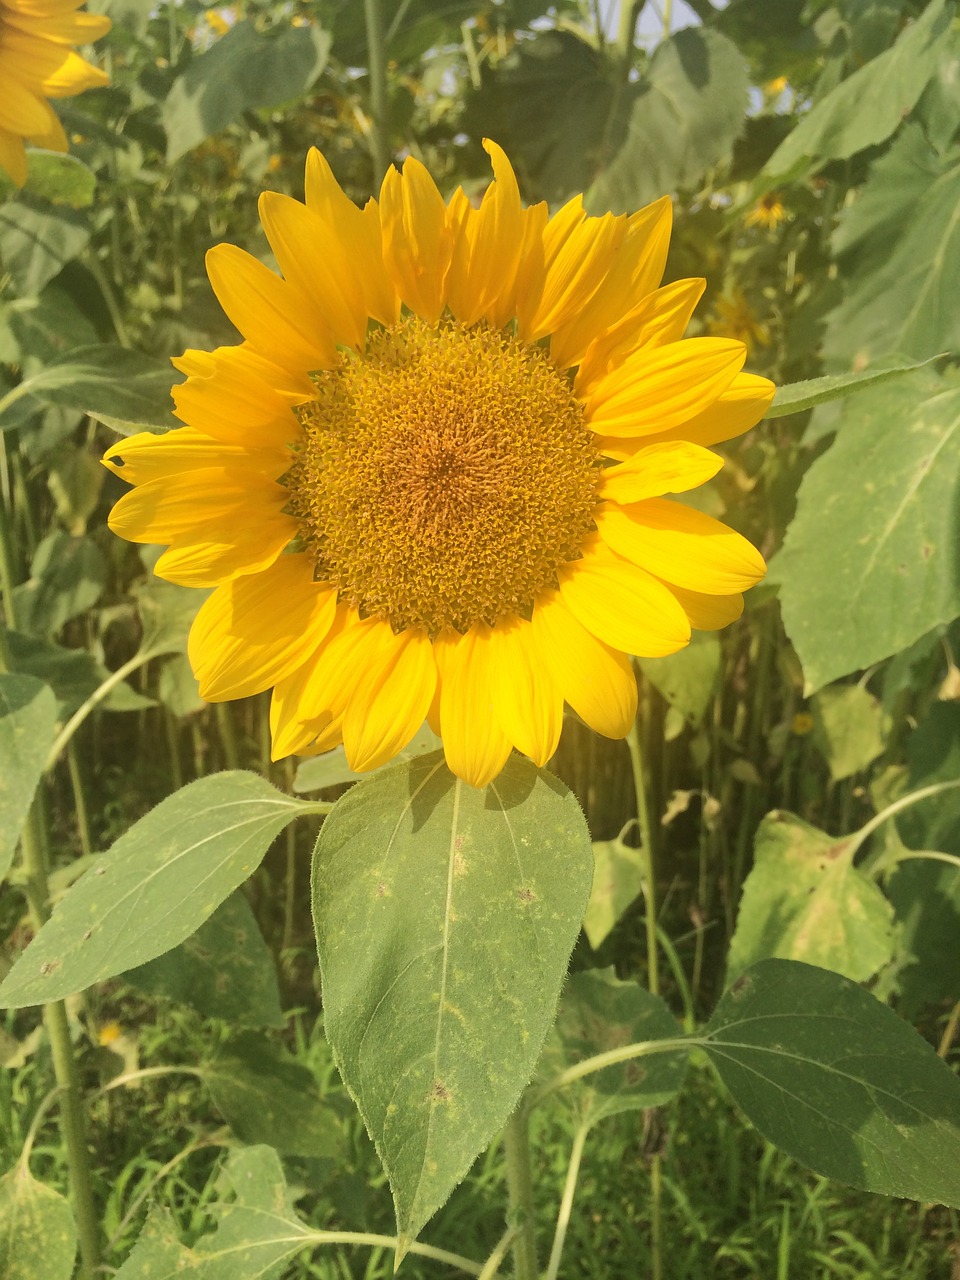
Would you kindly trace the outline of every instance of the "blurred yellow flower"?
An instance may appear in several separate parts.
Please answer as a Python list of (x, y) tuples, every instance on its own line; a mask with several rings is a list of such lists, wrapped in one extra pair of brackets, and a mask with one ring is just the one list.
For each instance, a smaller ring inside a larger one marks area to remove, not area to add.
[(52, 151), (67, 152), (68, 142), (59, 119), (46, 99), (71, 97), (89, 88), (107, 84), (107, 75), (84, 60), (71, 46), (95, 41), (110, 31), (111, 21), (106, 16), (77, 12), (83, 0), (0, 0), (0, 167), (7, 172), (17, 186), (23, 186), (27, 177), (26, 141)]
[(743, 292), (738, 289), (727, 295), (720, 295), (714, 302), (715, 317), (707, 326), (710, 334), (725, 335), (743, 344), (748, 355), (756, 344), (769, 345), (770, 335), (767, 326), (760, 321)]
[(813, 730), (815, 723), (813, 716), (808, 712), (802, 711), (794, 714), (791, 723), (791, 733), (797, 736), (806, 736)]
[[(212, 8), (205, 10), (204, 19), (207, 26), (217, 37), (222, 37), (230, 30), (231, 22), (228, 22), (224, 16), (222, 11)], [(228, 10), (231, 16), (235, 21), (235, 11)]]
[(772, 98), (778, 97), (788, 87), (788, 78), (782, 75), (762, 85), (765, 96)]
[(766, 571), (760, 554), (738, 533), (669, 497), (708, 481), (723, 463), (709, 447), (747, 430), (765, 414), (774, 390), (766, 379), (742, 373), (745, 344), (729, 337), (681, 338), (705, 281), (683, 280), (661, 288), (672, 210), (666, 197), (630, 216), (588, 217), (578, 196), (549, 219), (546, 205), (523, 208), (513, 169), (499, 146), (486, 142), (495, 177), (477, 208), (459, 188), (447, 203), (416, 158), (388, 171), (379, 198), (359, 210), (343, 193), (318, 150), (307, 156), (305, 204), (275, 192), (262, 195), (259, 213), (283, 278), (234, 245), (218, 245), (206, 257), (217, 299), (245, 339), (239, 346), (188, 352), (174, 362), (189, 378), (174, 391), (178, 415), (189, 425), (165, 436), (137, 435), (110, 448), (104, 462), (136, 487), (118, 501), (109, 520), (114, 531), (135, 541), (171, 543), (155, 568), (168, 581), (215, 588), (192, 626), (189, 653), (205, 699), (219, 701), (271, 689), (273, 756), (324, 751), (342, 742), (352, 768), (368, 771), (391, 759), (427, 720), (442, 737), (448, 765), (463, 780), (479, 787), (494, 779), (515, 747), (542, 765), (556, 750), (565, 700), (597, 732), (620, 738), (635, 720), (636, 681), (628, 655), (665, 655), (688, 644), (692, 627), (717, 630), (740, 615), (743, 592)]
[(774, 229), (786, 219), (786, 209), (777, 192), (769, 192), (762, 197), (744, 217), (745, 225)]
[(122, 1028), (120, 1023), (114, 1019), (104, 1024), (101, 1028), (97, 1037), (98, 1044), (102, 1047), (107, 1047), (119, 1039), (122, 1034)]

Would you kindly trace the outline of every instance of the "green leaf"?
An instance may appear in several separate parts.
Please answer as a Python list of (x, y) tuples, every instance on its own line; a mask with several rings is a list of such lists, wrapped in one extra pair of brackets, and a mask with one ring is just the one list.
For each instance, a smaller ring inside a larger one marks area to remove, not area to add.
[(890, 353), (920, 359), (960, 348), (960, 325), (952, 284), (960, 270), (960, 221), (955, 214), (960, 203), (960, 149), (936, 152), (918, 126), (907, 127), (888, 154), (876, 161), (860, 197), (843, 216), (832, 244), (840, 257), (840, 276), (847, 290), (842, 302), (830, 313), (824, 347), (833, 362), (860, 367)]
[(9, 273), (17, 293), (26, 296), (40, 294), (46, 284), (59, 274), (63, 267), (81, 253), (90, 239), (92, 228), (86, 214), (67, 209), (52, 209), (26, 195), (16, 199), (8, 200), (0, 207), (0, 258), (5, 272)]
[(208, 704), (200, 697), (198, 683), (186, 654), (178, 653), (163, 664), (158, 681), (158, 697), (160, 702), (176, 717), (181, 719), (197, 713)]
[[(353, 772), (347, 763), (343, 746), (317, 756), (299, 761), (292, 788), (296, 794), (310, 793), (358, 781), (370, 775)], [(410, 742), (395, 759), (409, 760), (437, 750), (441, 744), (440, 738), (425, 724)]]
[(783, 548), (771, 564), (771, 580), (779, 582), (784, 625), (802, 663), (807, 693), (898, 652), (940, 623), (949, 622), (960, 612), (955, 557), (954, 497), (960, 487), (960, 387), (928, 373), (861, 394), (846, 403), (837, 437), (830, 449), (813, 463), (800, 486), (797, 513), (788, 530)]
[(73, 1270), (77, 1240), (72, 1211), (66, 1199), (51, 1188), (35, 1180), (25, 1166), (19, 1164), (0, 1178), (0, 1274), (7, 1280), (69, 1280)]
[(639, 852), (625, 844), (619, 839), (593, 843), (595, 869), (590, 897), (583, 920), (583, 927), (591, 947), (596, 950), (609, 935), (620, 918), (641, 892), (643, 887), (643, 862)]
[[(623, 126), (616, 109), (613, 66), (607, 57), (570, 31), (547, 29), (516, 43), (503, 60), (483, 62), (481, 87), (466, 98), (463, 127), (476, 139), (487, 136), (495, 139), (508, 151), (527, 198), (558, 202), (586, 189), (596, 173), (598, 149), (608, 130), (610, 143), (622, 136)], [(529, 128), (531, 119), (539, 122), (536, 129)], [(624, 93), (624, 106), (630, 100)]]
[(658, 44), (645, 77), (639, 82), (630, 115), (626, 139), (589, 193), (588, 206), (592, 211), (630, 212), (666, 193), (695, 188), (707, 170), (726, 158), (744, 125), (749, 88), (745, 59), (731, 40), (710, 29), (689, 27)]
[(215, 1224), (215, 1230), (199, 1239), (192, 1250), (180, 1244), (173, 1215), (154, 1206), (142, 1233), (125, 1264), (116, 1272), (116, 1280), (280, 1280), (282, 1265), (313, 1244), (319, 1244), (323, 1238), (300, 1220), (293, 1206), (294, 1194), (287, 1188), (278, 1154), (268, 1146), (254, 1146), (230, 1153), (218, 1177), (215, 1196), (205, 1206)]
[[(618, 981), (612, 968), (573, 974), (564, 988), (557, 1023), (551, 1034), (537, 1073), (544, 1080), (590, 1057), (637, 1042), (677, 1038), (682, 1030), (664, 1002), (635, 983)], [(581, 1120), (592, 1123), (611, 1115), (663, 1105), (681, 1089), (690, 1051), (685, 1048), (624, 1061), (584, 1077), (561, 1090), (561, 1097), (575, 1107)]]
[(344, 1081), (356, 1100), (390, 1179), (402, 1241), (413, 1239), (509, 1116), (536, 1064), (588, 898), (593, 867), (589, 835), (576, 799), (553, 777), (515, 756), (491, 786), (475, 790), (452, 777), (439, 753), (384, 770), (346, 792), (325, 821), (315, 852), (312, 887), (327, 1033)]
[(133, 589), (143, 628), (142, 649), (157, 654), (186, 652), (189, 631), (199, 609), (210, 592), (191, 587), (187, 587), (151, 578)]
[[(60, 360), (51, 363), (19, 384), (15, 390), (17, 397), (28, 395), (41, 403), (65, 406), (115, 425), (119, 422), (124, 430), (167, 430), (180, 425), (171, 412), (170, 389), (181, 377), (164, 361), (124, 348), (98, 345), (75, 348)], [(0, 425), (16, 425), (9, 409), (0, 415)]]
[(707, 1027), (703, 1045), (734, 1100), (766, 1139), (820, 1174), (868, 1191), (933, 1203), (960, 1204), (960, 1080), (912, 1028), (855, 983), (836, 974), (803, 964), (775, 959), (761, 962), (743, 975), (723, 997)]
[(247, 1144), (266, 1143), (284, 1154), (304, 1157), (337, 1156), (343, 1146), (342, 1133), (336, 1115), (322, 1100), (313, 1075), (287, 1053), (260, 1035), (249, 1032), (231, 1037), (221, 1048), (213, 1061), (202, 1066), (202, 1074), (217, 1108), (240, 1141)]
[(329, 33), (314, 25), (295, 28), (280, 21), (271, 31), (259, 32), (252, 21), (239, 21), (204, 54), (194, 58), (185, 72), (175, 80), (161, 112), (168, 138), (167, 162), (175, 160), (240, 117), (247, 110), (278, 106), (304, 95), (324, 69), (331, 44)]
[(892, 908), (875, 884), (852, 865), (853, 839), (835, 840), (791, 814), (776, 811), (763, 818), (756, 837), (754, 866), (744, 885), (735, 931), (728, 958), (728, 977), (735, 977), (758, 961), (774, 957), (808, 962), (844, 975), (856, 981), (867, 981), (887, 963), (893, 955)]
[(74, 538), (59, 530), (46, 536), (38, 546), (32, 560), (30, 580), (14, 589), (14, 595), (18, 624), (26, 630), (48, 636), (56, 635), (68, 621), (92, 608), (99, 599), (106, 581), (107, 566), (103, 555), (95, 541), (88, 537)]
[(954, 8), (943, 0), (933, 0), (917, 21), (904, 30), (895, 44), (859, 69), (814, 105), (770, 158), (756, 183), (765, 191), (787, 177), (794, 178), (821, 167), (829, 160), (845, 159), (889, 139), (916, 104), (947, 47)]
[[(908, 741), (907, 756), (909, 767), (907, 790), (914, 791), (926, 786), (960, 777), (960, 702), (946, 701), (933, 704)], [(897, 815), (897, 827), (905, 843), (913, 849), (935, 849), (960, 855), (960, 790), (953, 790), (918, 802)]]
[(642, 658), (637, 661), (644, 675), (685, 719), (694, 725), (699, 724), (711, 703), (720, 673), (721, 660), (720, 641), (715, 633), (695, 633), (690, 644), (676, 653), (660, 658)]
[[(175, 1277), (190, 1277), (192, 1265), (194, 1280), (200, 1275), (195, 1254), (181, 1245), (172, 1213), (154, 1204), (150, 1209), (144, 1226), (129, 1256), (114, 1276), (114, 1280), (171, 1280)], [(237, 1280), (243, 1280), (238, 1272)]]
[(819, 404), (839, 399), (881, 383), (899, 378), (918, 369), (927, 367), (940, 357), (935, 356), (923, 361), (884, 361), (881, 367), (874, 367), (858, 372), (841, 373), (779, 386), (775, 394), (773, 402), (766, 414), (766, 418), (774, 418), (803, 412)]
[[(912, 859), (899, 862), (885, 885), (899, 923), (901, 947), (910, 959), (897, 977), (905, 1014), (915, 1018), (924, 1008), (960, 998), (960, 867), (938, 860)], [(960, 702), (934, 703), (907, 743), (909, 772), (906, 790), (912, 792), (929, 785), (960, 777)], [(960, 792), (952, 790), (911, 805), (896, 816), (896, 829), (911, 851), (933, 850), (960, 855)]]
[(826, 759), (833, 782), (845, 779), (865, 770), (884, 750), (888, 722), (881, 703), (861, 685), (844, 685), (824, 688), (813, 699), (814, 730), (811, 738)]
[(0, 987), (0, 1007), (20, 1007), (60, 999), (161, 955), (194, 933), (228, 895), (255, 870), (274, 838), (292, 819), (312, 807), (284, 796), (255, 774), (232, 771), (196, 780), (166, 799), (131, 828), (70, 889)]
[[(32, 148), (27, 148), (27, 179), (22, 191), (40, 200), (81, 209), (91, 205), (96, 185), (96, 175), (75, 156), (68, 153), (61, 153)], [(0, 200), (5, 200), (17, 192), (12, 181), (4, 172), (0, 170)]]
[(165, 954), (122, 975), (125, 980), (143, 991), (188, 1005), (205, 1016), (225, 1020), (240, 1026), (285, 1026), (276, 975), (271, 952), (264, 941), (251, 908), (242, 892), (233, 892), (189, 939)]
[(15, 670), (33, 676), (50, 686), (58, 703), (58, 718), (65, 719), (77, 709), (100, 685), (106, 674), (87, 650), (69, 649), (37, 637), (15, 632), (6, 632)]
[(285, 1181), (279, 1157), (271, 1147), (260, 1145), (233, 1152), (228, 1158), (218, 1180), (219, 1197), (215, 1204), (216, 1232), (197, 1241), (192, 1257), (200, 1280), (279, 1280), (281, 1265), (312, 1242), (317, 1244), (317, 1234), (301, 1221), (294, 1208), (294, 1198)]
[(56, 728), (56, 701), (49, 687), (36, 678), (22, 674), (0, 673), (0, 880), (8, 871), (37, 786), (42, 776), (47, 754), (53, 742)]

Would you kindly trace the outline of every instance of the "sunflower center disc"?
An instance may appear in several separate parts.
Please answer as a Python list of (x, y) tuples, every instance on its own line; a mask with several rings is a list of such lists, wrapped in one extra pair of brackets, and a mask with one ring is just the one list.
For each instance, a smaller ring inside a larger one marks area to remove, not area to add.
[(366, 614), (387, 619), (397, 630), (420, 625), (433, 634), (449, 625), (463, 632), (480, 619), (492, 624), (500, 614), (527, 614), (538, 591), (554, 583), (559, 566), (577, 557), (597, 504), (600, 458), (566, 377), (542, 352), (505, 333), (445, 321), (433, 327), (412, 316), (393, 328), (373, 333), (364, 354), (343, 357), (338, 368), (315, 375), (316, 397), (297, 411), (305, 433), (295, 462), (286, 479), (304, 545), (317, 559), (317, 577), (337, 584), (342, 598)]

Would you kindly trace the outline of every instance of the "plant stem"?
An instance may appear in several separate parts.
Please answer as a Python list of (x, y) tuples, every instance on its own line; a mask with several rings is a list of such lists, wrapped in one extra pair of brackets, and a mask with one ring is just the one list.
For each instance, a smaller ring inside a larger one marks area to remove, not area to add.
[(79, 758), (75, 742), (68, 743), (67, 756), (70, 779), (77, 820), (78, 834), (83, 856), (89, 856), (92, 851), (92, 840), (88, 809), (85, 796)]
[[(81, 1252), (80, 1280), (93, 1280), (100, 1264), (99, 1228), (93, 1198), (91, 1174), (78, 1072), (64, 1002), (54, 1002), (43, 1005), (43, 1016), (51, 1047), (56, 1082), (60, 1089), (60, 1125), (66, 1153), (71, 1195)], [(38, 932), (47, 919), (49, 894), (42, 839), (39, 830), (40, 806), (34, 801), (21, 842), (26, 895), (32, 925)]]
[(507, 1123), (503, 1131), (509, 1206), (507, 1220), (510, 1227), (516, 1228), (517, 1234), (513, 1241), (514, 1273), (516, 1280), (538, 1280), (539, 1272), (536, 1244), (530, 1147), (529, 1142), (529, 1111), (522, 1099), (516, 1110)]
[(563, 1248), (571, 1214), (574, 1196), (584, 1149), (590, 1128), (589, 1124), (582, 1124), (576, 1131), (573, 1142), (560, 1206), (552, 1249), (544, 1280), (557, 1280)]
[(381, 0), (364, 0), (364, 8), (368, 53), (368, 71), (370, 95), (371, 127), (369, 137), (370, 150), (374, 173), (374, 185), (378, 183), (386, 171), (389, 151), (387, 140), (387, 83), (383, 15)]
[[(93, 1199), (92, 1182), (78, 1074), (65, 1006), (61, 1001), (43, 1005), (43, 1016), (50, 1042), (56, 1082), (60, 1090), (60, 1125), (66, 1153), (71, 1196), (81, 1252), (79, 1280), (93, 1280), (100, 1263), (100, 1244), (98, 1224)], [(39, 793), (31, 806), (20, 842), (25, 893), (31, 925), (38, 933), (49, 916), (49, 893), (43, 799)], [(6, 625), (15, 629), (17, 621), (13, 590), (16, 581), (14, 555), (5, 503), (0, 500), (0, 580)], [(5, 636), (1, 657), (3, 667), (9, 669), (9, 651)]]
[(653, 843), (653, 833), (646, 782), (642, 748), (636, 722), (627, 737), (627, 744), (630, 752), (639, 826), (641, 839), (641, 856), (643, 860), (645, 881), (644, 892), (646, 941), (648, 969), (648, 988), (653, 995), (659, 994), (659, 970), (657, 936), (655, 862)]

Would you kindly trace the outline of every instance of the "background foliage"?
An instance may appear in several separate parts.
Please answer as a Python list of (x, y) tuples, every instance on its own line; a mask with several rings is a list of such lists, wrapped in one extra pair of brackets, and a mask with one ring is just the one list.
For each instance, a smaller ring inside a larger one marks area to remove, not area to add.
[[(828, 1026), (832, 1000), (894, 1057), (908, 1017), (949, 1064), (960, 1011), (960, 791), (900, 801), (960, 777), (959, 543), (960, 28), (949, 0), (741, 0), (611, 6), (579, 0), (402, 0), (382, 5), (386, 96), (373, 72), (363, 6), (348, 0), (203, 6), (96, 0), (115, 25), (99, 50), (112, 84), (60, 105), (72, 155), (32, 152), (27, 188), (0, 190), (0, 484), (10, 530), (1, 548), (9, 673), (0, 676), (0, 870), (7, 871), (34, 792), (45, 818), (54, 899), (88, 869), (111, 876), (214, 806), (254, 805), (249, 834), (201, 850), (216, 862), (217, 892), (203, 898), (158, 856), (183, 898), (174, 930), (159, 894), (96, 939), (97, 881), (81, 880), (46, 937), (14, 964), (37, 923), (23, 914), (30, 886), (15, 869), (0, 895), (7, 1011), (0, 1038), (0, 1267), (18, 1279), (69, 1277), (75, 1258), (47, 1039), (32, 1001), (63, 997), (88, 1101), (97, 1213), (117, 1276), (388, 1276), (394, 1226), (383, 1175), (319, 1030), (307, 860), (325, 804), (355, 780), (339, 755), (271, 766), (264, 700), (210, 708), (200, 701), (183, 649), (201, 595), (151, 578), (156, 550), (121, 544), (104, 523), (123, 486), (97, 460), (118, 432), (171, 429), (169, 355), (235, 340), (201, 271), (205, 249), (226, 239), (268, 258), (255, 213), (260, 189), (301, 194), (305, 149), (319, 145), (352, 198), (373, 195), (390, 157), (421, 156), (445, 191), (486, 185), (485, 135), (507, 148), (529, 202), (584, 192), (591, 212), (629, 210), (669, 191), (677, 220), (665, 280), (703, 274), (708, 288), (690, 332), (727, 332), (749, 344), (749, 368), (790, 386), (765, 424), (723, 449), (727, 464), (696, 500), (759, 544), (772, 568), (740, 623), (668, 659), (644, 660), (637, 750), (595, 739), (571, 718), (552, 767), (584, 805), (598, 871), (572, 970), (536, 1079), (629, 1040), (665, 1041), (699, 1027), (704, 1057), (663, 1052), (640, 1071), (610, 1066), (533, 1114), (537, 1199), (544, 1234), (592, 1132), (558, 1275), (949, 1277), (955, 1213), (878, 1199), (804, 1172), (791, 1156), (845, 1184), (958, 1203), (951, 1073), (923, 1077), (935, 1106), (905, 1165), (877, 1174), (869, 1144), (893, 1141), (914, 1073), (942, 1068), (912, 1035), (895, 1103), (877, 1108), (866, 1135), (789, 1133), (739, 1036), (735, 979), (751, 966), (756, 1018), (774, 1016), (785, 992), (812, 1005), (811, 1025), (775, 1037), (786, 1058), (868, 1051)], [(432, 1245), (483, 1258), (500, 1237), (501, 1174), (496, 1143), (426, 1231)], [(558, 908), (574, 931), (586, 891), (582, 868), (555, 875)], [(855, 1119), (879, 1087), (865, 1064), (836, 1106)], [(330, 973), (329, 1020), (357, 1015), (348, 972)], [(373, 1129), (378, 1079), (360, 1082), (346, 1052), (339, 1066)], [(443, 1156), (457, 1177), (504, 1115)], [(831, 1093), (823, 1066), (796, 1066), (796, 1095)], [(644, 884), (660, 930), (660, 975), (641, 922)], [(407, 1275), (439, 1276), (447, 1263), (411, 1253)], [(337, 1241), (348, 1230), (384, 1235), (373, 1252)], [(446, 1191), (408, 1209), (412, 1236)], [(348, 848), (352, 834), (331, 823), (320, 843)], [(507, 1016), (496, 1053), (517, 1057)], [(646, 883), (636, 817), (656, 874)], [(437, 744), (412, 743), (408, 769)], [(44, 1253), (24, 1247), (42, 1222)], [(563, 958), (542, 979), (555, 992)]]

